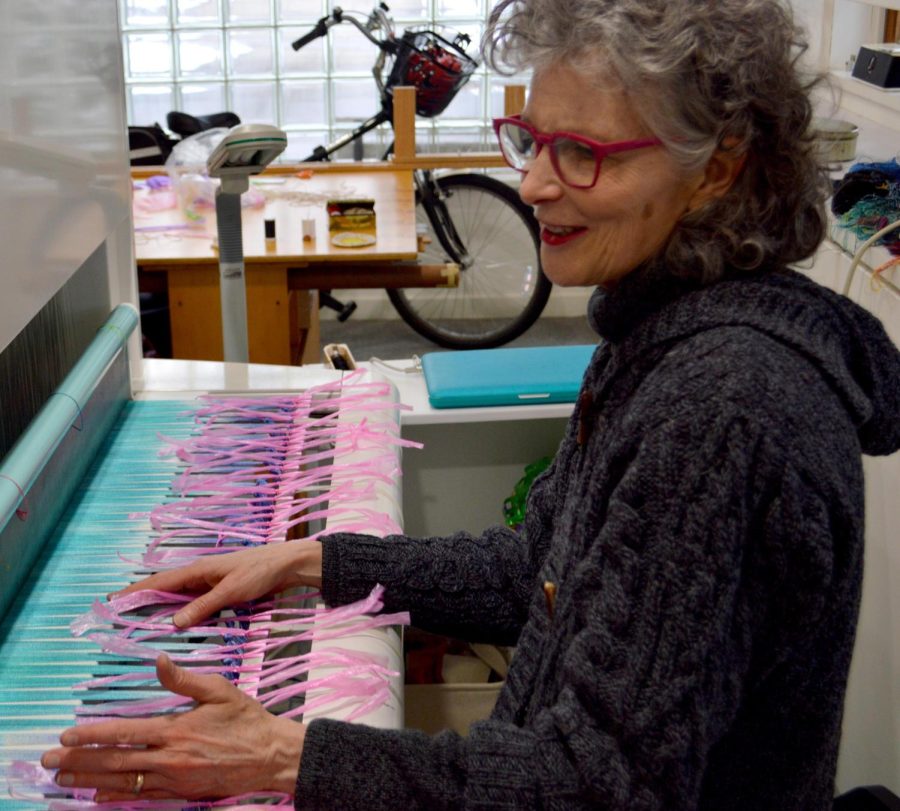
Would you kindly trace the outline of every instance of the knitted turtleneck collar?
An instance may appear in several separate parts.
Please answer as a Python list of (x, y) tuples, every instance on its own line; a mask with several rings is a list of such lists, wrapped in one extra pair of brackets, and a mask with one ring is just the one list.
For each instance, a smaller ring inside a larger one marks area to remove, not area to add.
[(615, 287), (608, 290), (598, 287), (591, 296), (588, 311), (589, 324), (601, 337), (613, 343), (621, 341), (638, 325), (650, 315), (685, 294), (703, 288), (702, 282), (679, 277), (667, 272), (660, 264), (655, 263), (642, 266), (619, 280)]

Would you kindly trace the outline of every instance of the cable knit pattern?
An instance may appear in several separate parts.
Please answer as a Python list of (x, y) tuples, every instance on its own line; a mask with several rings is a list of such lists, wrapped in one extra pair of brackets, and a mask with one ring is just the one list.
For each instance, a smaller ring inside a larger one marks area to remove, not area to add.
[[(554, 463), (533, 486), (522, 535), (494, 526), (479, 536), (417, 539), (335, 535), (324, 539), (324, 593), (332, 604), (358, 599), (378, 581), (386, 586), (386, 609), (409, 609), (419, 627), (467, 638), (519, 645), (493, 716), (474, 725), (467, 738), (313, 721), (308, 728), (295, 799), (297, 809), (628, 809), (822, 810), (830, 808), (842, 706), (858, 608), (862, 561), (863, 507), (861, 452), (888, 453), (900, 447), (900, 356), (874, 317), (789, 270), (737, 276), (698, 290), (651, 267), (628, 276), (613, 293), (595, 293), (590, 318), (602, 337)], [(548, 580), (557, 586), (555, 609), (550, 613), (542, 586)]]

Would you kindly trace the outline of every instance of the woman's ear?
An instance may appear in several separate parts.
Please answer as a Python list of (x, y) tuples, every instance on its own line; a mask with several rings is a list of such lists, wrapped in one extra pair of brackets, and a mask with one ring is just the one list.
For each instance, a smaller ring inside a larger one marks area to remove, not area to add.
[(746, 152), (740, 151), (738, 138), (733, 137), (727, 137), (711, 156), (706, 166), (702, 180), (692, 196), (688, 206), (689, 211), (695, 210), (712, 201), (724, 196), (732, 186), (746, 163)]

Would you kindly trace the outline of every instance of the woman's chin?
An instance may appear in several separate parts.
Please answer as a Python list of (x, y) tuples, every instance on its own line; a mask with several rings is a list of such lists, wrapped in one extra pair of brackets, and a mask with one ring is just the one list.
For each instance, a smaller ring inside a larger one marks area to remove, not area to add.
[(600, 272), (579, 271), (570, 267), (561, 267), (556, 269), (552, 266), (543, 265), (543, 270), (548, 279), (557, 287), (570, 288), (605, 286), (608, 280), (607, 274)]
[(559, 257), (548, 257), (542, 256), (542, 270), (549, 280), (558, 287), (578, 287), (587, 283), (583, 280), (588, 274), (570, 262), (560, 261)]

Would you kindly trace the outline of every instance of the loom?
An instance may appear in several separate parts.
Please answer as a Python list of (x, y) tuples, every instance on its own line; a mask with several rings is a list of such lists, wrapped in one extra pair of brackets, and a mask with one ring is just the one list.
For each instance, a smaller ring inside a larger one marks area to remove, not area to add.
[[(79, 5), (11, 6), (3, 12), (0, 110), (11, 113), (0, 131), (0, 196), (9, 215), (0, 222), (4, 255), (0, 304), (0, 809), (93, 807), (87, 794), (57, 789), (37, 761), (64, 728), (103, 716), (157, 714), (179, 708), (150, 675), (156, 651), (164, 650), (185, 665), (223, 674), (276, 713), (302, 720), (325, 716), (392, 728), (403, 725), (401, 616), (381, 617), (378, 591), (356, 606), (332, 611), (305, 590), (250, 605), (233, 606), (200, 628), (177, 632), (170, 620), (178, 605), (154, 593), (124, 602), (106, 596), (149, 572), (226, 550), (346, 529), (385, 533), (400, 529), (398, 406), (393, 388), (367, 373), (141, 359), (122, 72), (116, 5), (102, 0), (87, 0)], [(32, 59), (33, 43), (49, 31), (65, 46)], [(290, 797), (271, 796), (228, 800), (231, 805), (290, 805)]]
[[(379, 609), (378, 594), (357, 609), (325, 610), (302, 595), (282, 595), (277, 603), (235, 607), (205, 627), (177, 633), (170, 624), (174, 606), (149, 596), (138, 606), (105, 601), (105, 595), (152, 571), (190, 561), (195, 556), (341, 529), (384, 533), (400, 530), (396, 482), (401, 444), (391, 387), (363, 376), (322, 371), (304, 391), (252, 396), (239, 393), (202, 398), (150, 399), (137, 392), (129, 398), (122, 344), (137, 320), (134, 311), (124, 306), (117, 309), (0, 466), (0, 543), (4, 566), (3, 596), (8, 602), (0, 633), (0, 757), (15, 798), (0, 800), (0, 808), (27, 808), (46, 799), (59, 809), (80, 807), (77, 794), (55, 793), (34, 763), (65, 726), (92, 718), (147, 714), (174, 709), (152, 677), (152, 659), (163, 649), (183, 664), (224, 674), (276, 712), (299, 718), (336, 717), (390, 727), (402, 726), (401, 641), (394, 626), (404, 617), (377, 618), (362, 612)], [(90, 429), (105, 426), (96, 454), (40, 549), (29, 532), (42, 519), (53, 478), (91, 442)]]

